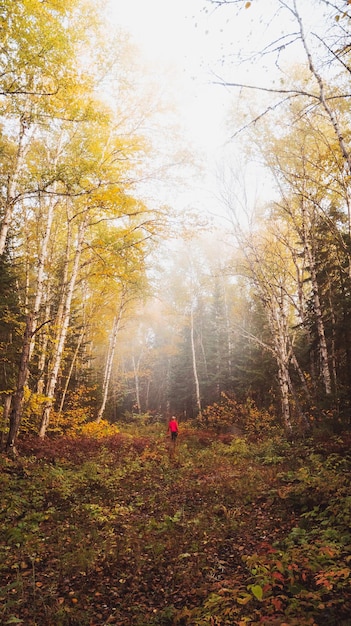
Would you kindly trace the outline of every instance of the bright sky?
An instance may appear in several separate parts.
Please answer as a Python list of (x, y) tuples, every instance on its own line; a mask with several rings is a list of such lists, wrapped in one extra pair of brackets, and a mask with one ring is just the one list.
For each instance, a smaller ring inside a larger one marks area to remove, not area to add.
[[(258, 57), (253, 64), (235, 64), (234, 59), (241, 48), (245, 48), (245, 54), (249, 56), (252, 52), (263, 49), (274, 41), (279, 42), (283, 34), (296, 31), (296, 23), (292, 24), (292, 17), (288, 10), (280, 11), (278, 0), (263, 0), (248, 2), (246, 11), (242, 2), (240, 18), (235, 17), (236, 5), (229, 3), (217, 7), (208, 0), (108, 0), (110, 20), (128, 31), (139, 48), (145, 61), (149, 60), (153, 67), (171, 64), (178, 72), (186, 115), (196, 137), (206, 145), (213, 146), (222, 142), (226, 137), (221, 131), (221, 125), (230, 99), (235, 97), (235, 90), (225, 92), (225, 88), (213, 84), (215, 70), (226, 79), (267, 85), (275, 70), (273, 60), (266, 72), (262, 72)], [(314, 12), (312, 0), (296, 0), (307, 30), (309, 21), (313, 31), (317, 28), (318, 16), (322, 19), (322, 12)], [(297, 49), (287, 46), (287, 50), (279, 55), (279, 63), (284, 53), (297, 60)], [(225, 55), (225, 65), (221, 65), (220, 59)], [(274, 22), (269, 18), (275, 15)]]
[(189, 50), (189, 44), (193, 52), (192, 40), (194, 32), (192, 14), (201, 10), (202, 0), (162, 0), (111, 0), (111, 15), (115, 15), (116, 22), (126, 27), (132, 34), (137, 42), (143, 47), (145, 52), (154, 60), (167, 58), (179, 61), (180, 56)]
[[(241, 13), (239, 27), (231, 4), (223, 5), (216, 9), (208, 0), (109, 0), (109, 20), (130, 33), (132, 40), (140, 50), (143, 62), (151, 64), (154, 73), (159, 65), (161, 81), (169, 82), (170, 93), (177, 93), (180, 116), (180, 123), (185, 125), (188, 141), (207, 156), (209, 169), (207, 178), (210, 187), (214, 181), (216, 160), (230, 135), (226, 122), (229, 106), (233, 107), (238, 92), (214, 84), (216, 71), (224, 78), (236, 81), (267, 85), (272, 79), (275, 70), (274, 66), (263, 71), (256, 62), (250, 65), (234, 62), (237, 52), (245, 46), (246, 54), (262, 49), (269, 43), (279, 40), (283, 32), (296, 31), (296, 23), (292, 29), (288, 14), (283, 24), (280, 19), (265, 24), (265, 17), (276, 13), (277, 0), (262, 0)], [(250, 188), (258, 185), (263, 193), (264, 182), (255, 175)], [(298, 0), (299, 7), (306, 11), (311, 5), (304, 0)], [(219, 61), (225, 55), (225, 66)], [(163, 87), (166, 92), (169, 87), (165, 83)], [(172, 70), (168, 72), (163, 71), (169, 66)], [(263, 18), (257, 14), (261, 9)], [(314, 26), (316, 20), (311, 18)]]
[(189, 136), (205, 149), (211, 149), (225, 140), (221, 124), (226, 106), (226, 99), (223, 88), (211, 84), (210, 68), (216, 56), (216, 51), (205, 31), (207, 17), (203, 10), (207, 0), (110, 0), (110, 15), (112, 20), (131, 34), (133, 40), (140, 49), (144, 60), (151, 63), (155, 69), (158, 65), (162, 68), (169, 66), (172, 70), (172, 82), (178, 74), (180, 102), (185, 121), (189, 129)]

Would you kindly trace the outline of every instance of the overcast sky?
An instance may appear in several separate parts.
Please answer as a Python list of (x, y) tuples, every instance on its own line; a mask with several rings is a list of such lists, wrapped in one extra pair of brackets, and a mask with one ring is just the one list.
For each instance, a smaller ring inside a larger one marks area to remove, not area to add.
[[(218, 76), (231, 80), (267, 86), (278, 70), (270, 57), (250, 56), (273, 41), (279, 41), (283, 34), (296, 30), (296, 23), (292, 25), (290, 12), (280, 13), (276, 11), (278, 4), (276, 0), (260, 0), (241, 11), (239, 21), (235, 16), (235, 10), (231, 4), (216, 8), (206, 0), (109, 0), (108, 19), (128, 32), (140, 51), (143, 62), (152, 66), (154, 74), (160, 66), (160, 78), (163, 82), (163, 88), (166, 92), (168, 79), (170, 92), (177, 95), (181, 126), (185, 125), (188, 141), (193, 144), (195, 149), (205, 154), (208, 161), (208, 171), (204, 178), (204, 186), (209, 185), (209, 204), (213, 206), (212, 192), (216, 194), (215, 170), (219, 161), (228, 162), (228, 155), (232, 147), (228, 142), (231, 132), (227, 125), (228, 109), (236, 110), (234, 103), (239, 96), (239, 90), (227, 89), (214, 83)], [(249, 189), (256, 201), (256, 185), (265, 197), (270, 193), (269, 188), (264, 191), (265, 179), (260, 171), (256, 173), (251, 170)], [(316, 28), (316, 18), (311, 12), (312, 0), (298, 0), (299, 7), (310, 16), (311, 25)], [(293, 54), (293, 59), (298, 60), (298, 48), (288, 46), (279, 57), (279, 62), (283, 60), (283, 55)], [(253, 64), (239, 62), (238, 54), (241, 49), (245, 51), (243, 58), (253, 58)], [(193, 189), (193, 196), (198, 195), (198, 203), (202, 203), (203, 195), (199, 189)], [(246, 139), (241, 134), (234, 150), (241, 152), (240, 142)], [(173, 71), (163, 71), (169, 66)], [(272, 22), (271, 15), (276, 16)]]
[[(225, 94), (223, 88), (213, 85), (214, 77), (211, 73), (221, 49), (221, 43), (218, 37), (212, 36), (207, 32), (208, 16), (203, 10), (206, 5), (206, 0), (111, 0), (109, 12), (112, 20), (131, 34), (132, 39), (140, 49), (144, 61), (153, 65), (154, 69), (160, 66), (160, 75), (164, 81), (163, 69), (168, 66), (172, 69), (172, 91), (174, 87), (174, 81), (179, 81), (179, 101), (183, 109), (182, 113), (189, 130), (189, 137), (203, 147), (210, 150), (222, 143), (225, 137), (223, 123), (228, 102), (228, 94)], [(216, 25), (216, 20), (211, 16), (212, 25)]]

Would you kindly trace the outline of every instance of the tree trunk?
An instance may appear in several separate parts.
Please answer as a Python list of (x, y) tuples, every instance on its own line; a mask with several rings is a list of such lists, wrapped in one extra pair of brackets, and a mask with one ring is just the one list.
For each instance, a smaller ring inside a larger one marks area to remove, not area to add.
[(62, 395), (59, 409), (58, 413), (61, 414), (63, 409), (64, 404), (70, 381), (73, 371), (75, 364), (84, 336), (85, 331), (85, 327), (83, 325), (78, 341), (73, 357), (71, 363), (69, 371), (65, 385)]
[(17, 187), (18, 178), (22, 167), (26, 150), (25, 139), (29, 124), (27, 115), (23, 113), (20, 118), (20, 124), (18, 140), (18, 144), (12, 171), (8, 179), (4, 212), (0, 232), (0, 255), (4, 254), (8, 231), (10, 227), (15, 204), (16, 203)]
[(3, 447), (5, 439), (5, 433), (7, 428), (7, 424), (9, 419), (11, 407), (12, 399), (12, 394), (11, 396), (10, 394), (5, 396), (3, 411), (2, 418), (1, 439), (1, 448)]
[[(49, 331), (48, 326), (45, 326), (44, 334), (40, 338), (41, 343), (40, 345), (38, 365), (38, 371), (39, 375), (37, 383), (37, 393), (41, 395), (44, 393), (45, 382), (44, 379), (44, 373), (47, 355), (47, 350), (49, 339)], [(51, 311), (50, 286), (46, 294), (45, 319), (49, 320)]]
[(44, 406), (41, 425), (39, 433), (39, 437), (44, 438), (49, 424), (56, 386), (68, 329), (70, 317), (71, 305), (73, 295), (77, 277), (84, 236), (87, 224), (85, 218), (80, 225), (78, 231), (77, 245), (74, 257), (73, 266), (71, 276), (67, 287), (66, 294), (62, 303), (62, 318), (58, 318), (58, 326), (55, 344), (55, 349), (53, 357), (51, 370), (49, 374), (47, 389), (46, 393), (48, 399)]
[(332, 391), (331, 378), (329, 366), (328, 350), (327, 345), (319, 293), (319, 288), (318, 284), (315, 259), (313, 251), (313, 244), (310, 239), (310, 229), (307, 223), (306, 215), (306, 211), (302, 203), (302, 209), (303, 223), (302, 227), (303, 233), (303, 240), (306, 258), (308, 261), (309, 270), (311, 279), (311, 283), (314, 306), (314, 311), (319, 344), (320, 362), (320, 369), (324, 387), (327, 396), (331, 395)]
[(35, 299), (33, 309), (33, 334), (30, 347), (29, 360), (31, 359), (33, 353), (35, 342), (35, 335), (34, 335), (38, 321), (38, 317), (43, 297), (44, 282), (45, 274), (45, 265), (47, 258), (47, 252), (51, 229), (56, 203), (50, 200), (48, 208), (44, 233), (41, 243), (38, 259), (38, 267), (36, 291)]
[(136, 397), (136, 401), (138, 412), (138, 414), (141, 414), (140, 388), (140, 382), (139, 378), (140, 364), (142, 356), (142, 353), (141, 353), (136, 364), (135, 357), (134, 354), (132, 358), (134, 376), (135, 386)]
[(20, 426), (22, 415), (22, 410), (24, 394), (24, 390), (28, 376), (28, 367), (30, 346), (32, 335), (33, 319), (33, 315), (29, 314), (27, 318), (20, 363), (16, 390), (13, 395), (12, 404), (12, 408), (10, 414), (10, 420), (9, 431), (6, 446), (6, 450), (15, 456), (17, 454), (15, 445)]
[(290, 398), (290, 391), (292, 384), (289, 369), (290, 358), (289, 347), (290, 343), (289, 332), (285, 309), (285, 295), (284, 291), (281, 287), (275, 297), (269, 298), (270, 306), (268, 312), (268, 318), (269, 320), (275, 348), (276, 359), (278, 367), (278, 376), (281, 396), (282, 416), (286, 431), (290, 433), (292, 429)]
[(191, 342), (192, 360), (194, 379), (195, 383), (196, 401), (199, 416), (201, 417), (202, 413), (200, 390), (198, 375), (197, 369), (197, 365), (195, 345), (194, 336), (194, 324), (193, 303), (191, 306), (190, 316), (191, 328), (190, 327), (191, 335)]
[(102, 402), (97, 415), (96, 422), (100, 423), (104, 413), (106, 405), (108, 395), (108, 391), (111, 377), (112, 367), (117, 339), (118, 332), (123, 311), (125, 304), (124, 295), (122, 298), (119, 309), (114, 319), (113, 327), (109, 345), (108, 353), (105, 368), (103, 384), (103, 395)]
[(286, 363), (280, 361), (278, 367), (278, 374), (281, 396), (282, 416), (286, 431), (290, 433), (292, 430), (291, 418), (290, 409), (290, 405), (289, 390), (291, 382), (288, 368)]

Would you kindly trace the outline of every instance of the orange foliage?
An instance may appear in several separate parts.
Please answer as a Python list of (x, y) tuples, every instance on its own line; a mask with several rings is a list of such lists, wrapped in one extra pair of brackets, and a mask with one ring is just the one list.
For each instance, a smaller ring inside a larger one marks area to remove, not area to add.
[(255, 439), (265, 435), (271, 434), (275, 429), (277, 425), (275, 416), (267, 410), (258, 409), (255, 403), (251, 398), (242, 403), (222, 391), (220, 402), (207, 407), (204, 410), (198, 420), (201, 425), (213, 429), (218, 433), (228, 431), (232, 428), (242, 429), (248, 437)]

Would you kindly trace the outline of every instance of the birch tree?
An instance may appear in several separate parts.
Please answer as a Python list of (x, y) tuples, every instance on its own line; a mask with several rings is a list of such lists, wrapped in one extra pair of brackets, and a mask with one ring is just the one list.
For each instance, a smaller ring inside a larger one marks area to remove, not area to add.
[[(86, 213), (78, 226), (77, 231), (75, 250), (72, 264), (72, 268), (67, 283), (63, 285), (61, 302), (59, 308), (59, 312), (56, 319), (56, 326), (57, 330), (54, 342), (55, 349), (52, 359), (52, 364), (48, 376), (48, 381), (46, 391), (47, 400), (44, 406), (39, 434), (42, 439), (45, 435), (49, 423), (51, 410), (53, 405), (58, 374), (60, 366), (68, 330), (70, 318), (72, 300), (79, 269), (80, 259), (83, 246), (84, 238), (88, 223), (88, 217)], [(69, 263), (69, 259), (66, 257), (66, 267)]]
[(273, 352), (277, 365), (278, 379), (281, 397), (282, 415), (284, 424), (287, 431), (291, 431), (294, 424), (294, 416), (291, 404), (291, 398), (293, 391), (293, 386), (290, 374), (291, 350), (290, 330), (293, 323), (293, 314), (289, 296), (291, 289), (290, 259), (273, 234), (266, 230), (265, 234), (246, 236), (241, 232), (240, 237), (240, 246), (245, 260), (243, 266), (247, 276), (253, 283), (266, 313), (271, 335), (272, 345), (270, 346), (261, 341), (261, 345)]
[(195, 339), (194, 335), (195, 333), (194, 318), (194, 314), (195, 302), (194, 295), (190, 304), (190, 315), (189, 313), (190, 321), (190, 333), (191, 343), (192, 365), (193, 373), (195, 385), (195, 392), (196, 402), (198, 414), (201, 418), (202, 409), (202, 405), (200, 388), (198, 372), (198, 359), (195, 344)]
[[(345, 207), (348, 198), (345, 194), (341, 160), (330, 132), (319, 116), (312, 115), (298, 123), (293, 134), (270, 141), (270, 149), (265, 157), (274, 171), (281, 199), (277, 203), (276, 213), (285, 219), (291, 230), (290, 242), (293, 242), (293, 231), (296, 232), (295, 243), (290, 243), (289, 247), (292, 252), (297, 270), (302, 276), (297, 280), (298, 298), (299, 305), (298, 310), (302, 324), (307, 328), (307, 316), (308, 301), (313, 302), (313, 315), (317, 332), (320, 360), (320, 370), (325, 394), (330, 397), (332, 389), (330, 368), (331, 364), (325, 328), (328, 304), (322, 301), (321, 294), (324, 289), (320, 270), (322, 251), (326, 244), (326, 231), (331, 254), (330, 267), (340, 264), (340, 273), (348, 283), (344, 268), (346, 259), (349, 268), (350, 258), (345, 236)], [(339, 251), (336, 257), (334, 249)]]
[[(134, 213), (128, 228), (116, 226), (106, 232), (102, 226), (93, 248), (96, 252), (101, 250), (100, 263), (101, 271), (99, 275), (104, 277), (100, 283), (105, 293), (104, 308), (107, 313), (105, 323), (110, 330), (108, 344), (104, 366), (104, 374), (102, 384), (102, 400), (97, 413), (96, 421), (100, 422), (104, 415), (109, 395), (110, 385), (113, 372), (116, 366), (116, 346), (122, 323), (124, 328), (130, 317), (134, 316), (138, 300), (143, 298), (147, 283), (145, 276), (145, 260), (152, 243), (148, 236), (145, 236), (142, 207), (140, 203), (130, 200), (130, 210)], [(133, 355), (133, 339), (128, 346), (129, 355)], [(140, 213), (134, 210), (138, 207)]]
[(19, 185), (19, 181), (26, 153), (28, 149), (31, 140), (30, 133), (31, 128), (30, 115), (23, 111), (18, 121), (18, 127), (17, 132), (15, 131), (13, 139), (13, 155), (10, 163), (8, 163), (4, 173), (7, 179), (5, 187), (5, 191), (2, 203), (3, 205), (3, 214), (0, 231), (0, 256), (4, 253), (5, 246), (9, 229), (11, 225), (13, 213), (17, 202), (23, 198), (24, 189)]
[[(145, 121), (154, 115), (157, 108), (154, 98), (136, 96), (137, 67), (125, 37), (119, 35), (116, 41), (97, 25), (95, 10), (88, 1), (78, 0), (51, 1), (21, 0), (17, 3), (4, 0), (3, 53), (0, 62), (0, 84), (3, 143), (6, 148), (0, 154), (2, 183), (3, 246), (14, 243), (14, 260), (18, 268), (18, 288), (22, 319), (28, 319), (23, 341), (31, 342), (22, 349), (24, 367), (19, 380), (12, 423), (20, 425), (21, 394), (26, 384), (47, 395), (40, 430), (40, 436), (46, 435), (52, 409), (59, 405), (60, 375), (69, 368), (66, 358), (67, 341), (77, 330), (70, 327), (79, 316), (80, 283), (88, 283), (88, 299), (100, 298), (100, 290), (107, 292), (116, 278), (133, 289), (145, 272), (144, 258), (155, 235), (164, 228), (165, 212), (155, 200), (152, 209), (134, 196), (137, 181), (151, 177), (150, 126), (147, 130)], [(106, 249), (99, 240), (102, 224), (113, 234)], [(89, 341), (93, 346), (93, 334), (100, 321), (89, 320)], [(148, 130), (148, 141), (142, 134)]]
[(100, 407), (97, 414), (96, 421), (98, 424), (102, 419), (106, 406), (111, 378), (113, 364), (117, 342), (118, 334), (123, 314), (126, 304), (126, 296), (122, 292), (120, 299), (113, 321), (112, 331), (109, 342), (102, 386), (102, 399)]
[[(0, 86), (0, 119), (6, 120), (3, 129), (4, 135), (8, 135), (14, 146), (11, 163), (7, 163), (2, 201), (2, 217), (0, 231), (0, 254), (3, 254), (9, 230), (13, 221), (14, 209), (19, 200), (34, 193), (37, 188), (35, 184), (25, 185), (26, 177), (23, 170), (25, 154), (29, 151), (36, 126), (48, 117), (48, 113), (51, 118), (63, 115), (62, 99), (64, 90), (67, 102), (71, 97), (71, 84), (76, 82), (78, 75), (76, 64), (76, 46), (79, 39), (82, 46), (87, 34), (84, 30), (88, 23), (81, 0), (65, 0), (59, 5), (51, 0), (41, 4), (33, 0), (19, 0), (15, 3), (9, 0), (2, 3), (1, 15), (2, 25), (1, 33)], [(84, 81), (81, 77), (79, 82), (83, 85)]]

